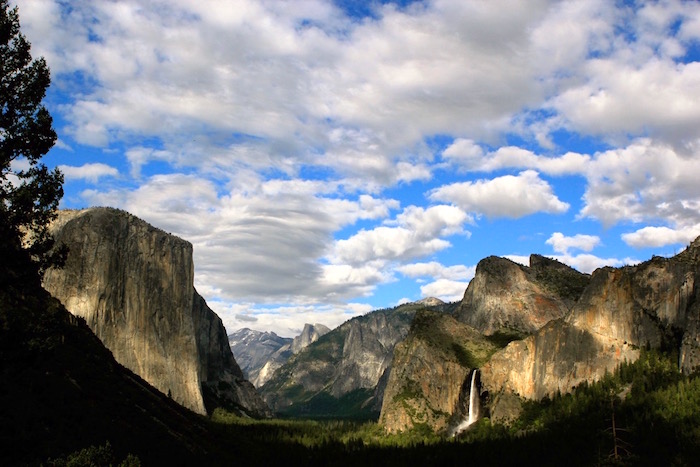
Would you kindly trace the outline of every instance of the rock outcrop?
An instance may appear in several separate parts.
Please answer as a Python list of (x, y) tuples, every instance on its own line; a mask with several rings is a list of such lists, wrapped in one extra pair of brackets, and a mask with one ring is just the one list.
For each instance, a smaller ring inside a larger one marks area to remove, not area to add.
[(458, 321), (448, 314), (421, 309), (415, 316), (407, 338), (398, 344), (394, 351), (392, 367), (385, 392), (379, 422), (388, 433), (402, 432), (423, 425), (427, 426), (434, 431), (447, 431), (465, 417), (468, 409), (469, 375), (473, 369), (483, 364), (496, 349), (495, 345), (473, 328)]
[(457, 319), (488, 335), (500, 333), (526, 335), (536, 331), (552, 320), (563, 317), (571, 308), (582, 292), (590, 277), (556, 261), (539, 255), (531, 255), (529, 268), (507, 259), (493, 256), (485, 258), (478, 263), (475, 276), (470, 282), (456, 314)]
[(567, 392), (580, 382), (597, 380), (623, 362), (637, 360), (640, 347), (675, 349), (679, 352), (681, 369), (686, 372), (695, 371), (700, 365), (697, 324), (700, 313), (700, 238), (683, 252), (672, 258), (656, 257), (639, 265), (620, 268), (602, 268), (594, 272), (589, 285), (571, 312), (564, 318), (552, 322), (533, 335), (521, 341), (514, 342), (498, 353), (482, 368), (482, 385), (491, 395), (496, 407), (501, 395), (510, 399), (509, 393), (528, 399), (538, 399), (558, 391)]
[(395, 345), (406, 337), (413, 317), (417, 309), (425, 307), (421, 305), (408, 304), (391, 309), (377, 310), (360, 317), (353, 318), (320, 338), (301, 351), (275, 372), (274, 376), (261, 389), (264, 398), (273, 410), (284, 414), (338, 416), (353, 412), (376, 416), (380, 410), (383, 392)]
[(70, 247), (65, 268), (48, 270), (44, 278), (44, 287), (64, 304), (71, 313), (82, 317), (119, 362), (182, 405), (204, 415), (210, 407), (225, 404), (253, 415), (265, 415), (268, 409), (251, 384), (245, 380), (232, 355), (221, 320), (206, 304), (193, 287), (192, 244), (164, 232), (125, 212), (107, 208), (94, 208), (81, 211), (62, 211), (52, 228), (56, 241)]
[(306, 323), (300, 335), (293, 338), (290, 349), (293, 354), (296, 354), (309, 345), (316, 341), (322, 336), (330, 332), (330, 329), (324, 325), (318, 323), (314, 324), (310, 324)]

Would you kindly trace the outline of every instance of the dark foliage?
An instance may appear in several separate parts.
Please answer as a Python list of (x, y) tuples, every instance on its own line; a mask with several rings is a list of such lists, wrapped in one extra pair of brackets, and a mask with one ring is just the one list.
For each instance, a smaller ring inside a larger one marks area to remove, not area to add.
[(17, 7), (10, 9), (8, 0), (0, 0), (0, 241), (21, 246), (27, 250), (39, 274), (52, 265), (60, 265), (65, 257), (64, 249), (53, 249), (54, 243), (48, 231), (48, 223), (55, 217), (58, 203), (63, 195), (63, 176), (57, 168), (51, 171), (39, 161), (54, 144), (57, 136), (52, 127), (52, 118), (42, 102), (50, 82), (49, 70), (43, 58), (32, 60), (29, 41), (21, 34)]

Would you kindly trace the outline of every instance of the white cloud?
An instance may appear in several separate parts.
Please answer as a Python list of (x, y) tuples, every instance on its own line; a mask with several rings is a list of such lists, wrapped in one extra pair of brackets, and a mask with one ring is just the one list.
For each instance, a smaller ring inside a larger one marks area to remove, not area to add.
[(550, 105), (566, 117), (569, 127), (583, 133), (598, 135), (607, 135), (646, 134), (681, 145), (691, 142), (697, 137), (697, 127), (700, 123), (700, 63), (677, 64), (672, 61), (651, 60), (639, 67), (621, 64), (613, 60), (598, 60), (589, 64), (590, 72), (593, 76), (586, 84), (567, 90), (552, 100)]
[(472, 140), (458, 139), (445, 149), (442, 156), (453, 163), (459, 168), (466, 171), (474, 171), (491, 172), (511, 168), (534, 169), (540, 172), (555, 176), (574, 174), (584, 174), (590, 161), (590, 156), (569, 152), (557, 157), (547, 157), (533, 153), (532, 151), (517, 147), (511, 146), (502, 147), (492, 152), (484, 153), (483, 149)]
[(517, 255), (511, 254), (509, 255), (505, 255), (504, 257), (519, 264), (530, 267), (530, 256), (528, 255)]
[[(569, 152), (557, 157), (546, 157), (518, 147), (502, 147), (486, 154), (471, 140), (457, 140), (443, 152), (443, 157), (463, 170), (490, 172), (505, 169), (533, 169), (552, 176), (579, 175), (587, 180), (583, 198), (584, 204), (578, 216), (597, 219), (607, 226), (623, 222), (664, 222), (676, 229), (684, 229), (700, 223), (700, 184), (696, 183), (695, 174), (700, 173), (700, 159), (693, 151), (683, 150), (650, 138), (642, 138), (633, 141), (628, 145), (588, 155)], [(493, 182), (481, 181), (450, 185), (438, 189), (430, 194), (435, 199), (454, 202), (469, 212), (476, 212), (480, 202), (487, 203), (483, 210), (490, 208), (497, 212), (490, 204), (497, 193), (505, 200), (510, 195), (514, 200), (510, 205), (515, 210), (520, 205), (524, 212), (528, 212), (525, 199), (517, 201), (518, 196), (513, 189), (498, 190)], [(700, 141), (694, 145), (700, 148)]]
[(462, 225), (470, 221), (470, 217), (457, 207), (452, 206), (438, 205), (426, 209), (413, 206), (408, 207), (391, 222), (392, 226), (380, 226), (370, 230), (361, 230), (349, 238), (336, 241), (333, 251), (328, 257), (333, 264), (344, 264), (361, 265), (373, 260), (403, 261), (428, 255), (449, 247), (450, 242), (439, 237), (463, 233)]
[(527, 170), (516, 176), (507, 175), (490, 180), (481, 180), (474, 182), (465, 182), (448, 185), (433, 190), (429, 195), (430, 199), (434, 200), (454, 203), (467, 212), (482, 214), (488, 217), (505, 217), (515, 219), (538, 212), (544, 212), (559, 214), (568, 211), (569, 204), (559, 200), (548, 183), (540, 178), (536, 171)]
[(555, 252), (567, 255), (570, 249), (576, 249), (588, 252), (592, 251), (597, 246), (600, 244), (600, 238), (596, 236), (577, 234), (572, 237), (570, 236), (565, 236), (560, 232), (554, 232), (545, 243), (552, 246), (552, 248)]
[(420, 287), (422, 297), (435, 297), (447, 302), (455, 302), (461, 300), (468, 285), (468, 282), (445, 279), (439, 279), (435, 281), (424, 285)]
[(700, 173), (700, 159), (694, 156), (684, 156), (670, 146), (646, 138), (634, 142), (628, 146), (595, 154), (589, 166), (587, 175), (588, 183), (584, 197), (585, 204), (579, 215), (597, 219), (607, 226), (623, 221), (644, 222), (662, 220), (679, 228), (700, 223), (700, 186), (697, 182), (696, 174)]
[(430, 277), (444, 279), (467, 281), (471, 280), (474, 276), (476, 267), (472, 266), (468, 267), (463, 265), (445, 266), (438, 262), (433, 261), (426, 263), (413, 263), (402, 265), (396, 268), (397, 271), (408, 277), (414, 278), (425, 277)]
[(119, 175), (117, 168), (101, 163), (88, 163), (81, 166), (77, 166), (59, 165), (58, 167), (67, 180), (76, 179), (83, 179), (96, 183), (102, 177), (115, 177)]
[[(115, 3), (104, 1), (75, 1), (68, 10), (57, 1), (32, 2), (17, 0), (28, 20), (28, 37), (47, 58), (57, 80), (77, 86), (80, 97), (62, 107), (68, 130), (77, 142), (105, 147), (111, 142), (157, 138), (171, 151), (185, 144), (191, 132), (249, 135), (280, 146), (297, 146), (297, 164), (311, 158), (349, 176), (391, 183), (429, 178), (431, 169), (420, 162), (429, 155), (419, 148), (424, 135), (447, 131), (491, 136), (508, 126), (511, 116), (523, 106), (535, 103), (542, 93), (535, 76), (538, 68), (528, 57), (531, 45), (527, 38), (533, 24), (546, 15), (546, 3), (502, 7), (455, 2), (436, 2), (413, 8), (378, 7), (378, 20), (349, 23), (330, 2), (307, 1), (294, 8), (279, 2), (240, 1), (234, 5), (192, 1)], [(348, 135), (340, 142), (332, 134)], [(75, 72), (88, 79), (77, 82)]]
[[(547, 106), (559, 115), (551, 123), (584, 134), (601, 136), (611, 141), (624, 141), (630, 137), (649, 136), (680, 147), (696, 139), (696, 129), (700, 120), (698, 83), (700, 79), (700, 66), (697, 62), (683, 63), (679, 61), (696, 39), (693, 25), (697, 24), (700, 12), (694, 2), (640, 3), (638, 8), (622, 8), (616, 10), (609, 4), (599, 10), (607, 17), (602, 28), (593, 27), (585, 57), (576, 68), (576, 72), (549, 101)], [(580, 28), (589, 28), (589, 21), (580, 21)], [(597, 45), (589, 44), (592, 39)]]
[(700, 224), (679, 229), (674, 229), (664, 226), (650, 226), (644, 227), (634, 232), (623, 234), (621, 237), (624, 242), (633, 247), (638, 248), (660, 247), (668, 245), (679, 244), (688, 244), (700, 236)]

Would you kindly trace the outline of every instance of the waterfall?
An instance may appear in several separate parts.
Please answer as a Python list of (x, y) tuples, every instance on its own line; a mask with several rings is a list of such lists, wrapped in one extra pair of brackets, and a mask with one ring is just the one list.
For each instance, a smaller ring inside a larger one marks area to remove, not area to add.
[(454, 430), (454, 435), (458, 434), (466, 429), (475, 422), (476, 422), (479, 416), (479, 394), (476, 385), (476, 374), (478, 370), (476, 369), (472, 372), (471, 385), (470, 383), (469, 404), (467, 419), (461, 422)]
[(479, 413), (479, 397), (478, 390), (476, 387), (476, 375), (478, 370), (476, 368), (472, 374), (470, 389), (470, 398), (468, 414), (467, 426), (471, 425), (478, 419)]

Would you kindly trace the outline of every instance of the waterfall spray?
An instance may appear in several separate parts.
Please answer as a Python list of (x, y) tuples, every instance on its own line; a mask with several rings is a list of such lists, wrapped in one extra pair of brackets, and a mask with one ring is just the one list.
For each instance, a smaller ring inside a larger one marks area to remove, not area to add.
[(471, 385), (470, 383), (469, 404), (467, 419), (461, 422), (455, 429), (454, 434), (458, 434), (466, 429), (471, 425), (478, 420), (479, 414), (479, 397), (478, 390), (476, 386), (476, 374), (478, 370), (476, 369), (472, 372)]

